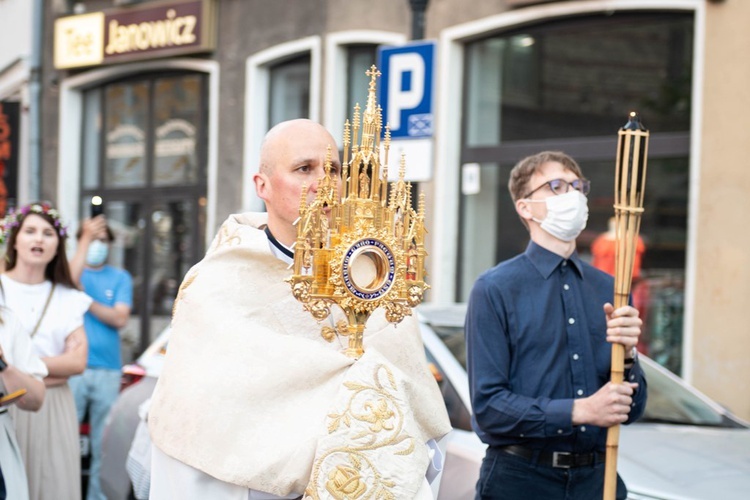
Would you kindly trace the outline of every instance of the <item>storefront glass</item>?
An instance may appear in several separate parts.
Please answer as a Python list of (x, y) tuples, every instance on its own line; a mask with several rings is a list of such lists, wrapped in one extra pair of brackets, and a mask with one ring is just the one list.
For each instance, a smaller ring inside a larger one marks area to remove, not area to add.
[(104, 212), (116, 237), (110, 263), (128, 270), (133, 277), (134, 304), (130, 323), (124, 333), (124, 355), (136, 354), (150, 343), (169, 322), (178, 287), (185, 273), (204, 254), (206, 191), (206, 77), (202, 74), (169, 73), (149, 75), (111, 83), (86, 91), (83, 127), (81, 201), (82, 215), (89, 216), (91, 196), (98, 195), (104, 199)]
[(467, 300), (473, 282), (481, 272), (525, 250), (529, 235), (519, 220), (507, 189), (510, 170), (520, 158), (545, 150), (561, 150), (577, 159), (593, 186), (589, 198), (590, 215), (587, 227), (578, 239), (578, 251), (586, 261), (592, 261), (592, 245), (598, 236), (606, 232), (613, 209), (613, 191), (617, 133), (631, 110), (638, 111), (651, 136), (645, 211), (641, 227), (643, 249), (640, 273), (633, 286), (633, 299), (645, 320), (643, 351), (674, 371), (680, 372), (689, 179), (690, 119), (693, 15), (672, 13), (612, 14), (549, 21), (467, 44), (462, 163), (480, 163), (480, 192), (461, 196), (461, 235), (457, 284), (457, 300)]

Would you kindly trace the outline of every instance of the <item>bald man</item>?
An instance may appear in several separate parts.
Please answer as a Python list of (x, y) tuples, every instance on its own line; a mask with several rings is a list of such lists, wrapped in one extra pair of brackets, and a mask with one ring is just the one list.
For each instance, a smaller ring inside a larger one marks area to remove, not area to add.
[[(308, 185), (310, 202), (315, 196), (319, 179), (323, 178), (327, 149), (332, 151), (331, 176), (340, 177), (341, 167), (333, 137), (318, 123), (301, 119), (281, 123), (270, 130), (262, 142), (259, 172), (252, 177), (259, 197), (266, 203), (267, 212), (232, 215), (221, 227), (204, 259), (186, 274), (176, 301), (168, 355), (155, 391), (148, 419), (153, 446), (150, 499), (247, 499), (346, 498), (380, 489), (396, 498), (432, 498), (428, 482), (436, 476), (443, 462), (434, 442), (450, 430), (442, 396), (427, 366), (416, 320), (408, 317), (396, 330), (381, 315), (373, 314), (365, 333), (365, 355), (356, 362), (344, 354), (346, 339), (325, 340), (320, 334), (321, 327), (293, 296), (285, 278), (289, 277), (302, 187)], [(378, 387), (380, 382), (361, 379), (375, 376), (381, 369), (393, 375), (394, 394), (377, 394), (335, 432), (325, 423), (354, 385)], [(362, 434), (347, 438), (346, 430), (364, 422), (372, 443), (392, 442), (392, 449), (362, 451)], [(385, 401), (397, 401), (401, 408), (390, 414), (381, 408)], [(383, 434), (395, 428), (404, 432), (396, 437)], [(332, 316), (322, 324), (335, 324)]]

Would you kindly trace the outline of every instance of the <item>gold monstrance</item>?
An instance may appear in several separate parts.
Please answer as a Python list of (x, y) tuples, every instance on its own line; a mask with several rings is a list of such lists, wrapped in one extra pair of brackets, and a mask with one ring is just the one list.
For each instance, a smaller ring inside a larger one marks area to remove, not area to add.
[[(635, 254), (642, 215), (645, 190), (649, 133), (641, 123), (636, 112), (630, 112), (628, 123), (619, 130), (615, 178), (614, 204), (616, 225), (614, 304), (616, 309), (627, 305), (631, 288)], [(617, 454), (619, 442), (619, 424), (608, 428), (606, 447), (606, 457), (604, 491), (604, 500), (614, 500), (616, 495), (617, 461)], [(613, 343), (612, 347), (611, 364), (611, 382), (617, 384), (624, 383), (624, 345)]]
[(390, 132), (386, 125), (383, 146), (384, 155), (381, 161), (382, 112), (376, 101), (376, 79), (380, 74), (374, 65), (366, 73), (370, 78), (367, 102), (361, 121), (361, 140), (359, 104), (354, 107), (353, 123), (345, 122), (341, 200), (337, 189), (339, 179), (330, 176), (330, 151), (326, 162), (325, 175), (319, 182), (315, 198), (307, 204), (308, 189), (303, 187), (294, 253), (293, 274), (289, 279), (293, 294), (319, 322), (330, 316), (332, 304), (338, 305), (347, 316), (333, 327), (323, 327), (321, 334), (330, 342), (337, 334), (349, 337), (346, 354), (357, 359), (363, 354), (363, 334), (366, 322), (375, 309), (383, 306), (388, 322), (398, 323), (420, 303), (428, 286), (424, 281), (424, 261), (426, 254), (424, 247), (424, 197), (420, 194), (418, 210), (412, 209), (411, 184), (405, 181), (405, 159), (401, 158), (398, 180), (388, 187), (388, 153), (390, 145)]

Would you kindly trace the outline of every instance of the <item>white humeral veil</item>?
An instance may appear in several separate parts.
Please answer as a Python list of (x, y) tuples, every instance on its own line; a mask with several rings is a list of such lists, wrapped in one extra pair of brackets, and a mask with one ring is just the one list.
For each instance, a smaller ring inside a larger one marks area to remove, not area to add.
[(385, 321), (383, 313), (375, 312), (368, 322), (364, 337), (365, 355), (357, 362), (343, 354), (337, 338), (331, 344), (320, 336), (321, 327), (291, 294), (288, 266), (271, 254), (267, 237), (262, 230), (267, 214), (248, 213), (230, 216), (221, 227), (204, 259), (188, 272), (178, 293), (168, 351), (149, 415), (149, 428), (153, 442), (162, 452), (220, 480), (281, 496), (306, 491), (311, 498), (354, 498), (350, 489), (389, 492), (396, 498), (414, 498), (422, 484), (429, 460), (424, 442), (442, 437), (451, 429), (441, 395), (427, 364), (416, 318), (408, 317), (395, 327)]

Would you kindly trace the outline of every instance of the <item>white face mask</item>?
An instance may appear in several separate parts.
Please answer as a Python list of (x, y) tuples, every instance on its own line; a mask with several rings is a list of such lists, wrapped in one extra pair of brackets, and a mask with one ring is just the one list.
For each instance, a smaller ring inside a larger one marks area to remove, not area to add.
[(532, 219), (540, 224), (541, 228), (556, 238), (567, 242), (575, 240), (586, 226), (588, 215), (587, 198), (579, 190), (571, 189), (567, 193), (547, 197), (543, 200), (524, 200), (530, 202), (546, 202), (547, 214), (544, 220)]
[(99, 240), (95, 240), (90, 243), (87, 251), (86, 262), (90, 267), (99, 267), (107, 260), (109, 248), (107, 244)]

